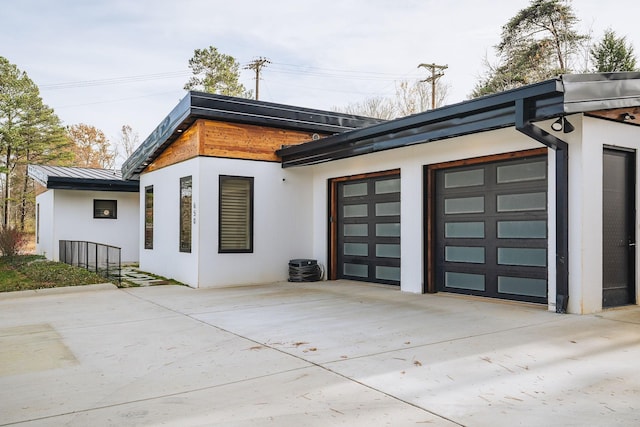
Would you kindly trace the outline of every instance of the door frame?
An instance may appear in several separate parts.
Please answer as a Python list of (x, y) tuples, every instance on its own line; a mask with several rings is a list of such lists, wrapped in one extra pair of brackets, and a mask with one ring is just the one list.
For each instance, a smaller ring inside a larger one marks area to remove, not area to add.
[[(628, 186), (626, 196), (631, 199), (627, 207), (629, 216), (628, 233), (634, 244), (638, 244), (637, 223), (637, 158), (638, 154), (636, 149), (617, 146), (603, 145), (602, 157), (603, 167), (603, 180), (604, 178), (604, 156), (607, 151), (617, 153), (625, 154), (631, 156), (626, 158), (629, 169), (627, 170), (628, 174), (626, 178)], [(637, 304), (638, 286), (638, 275), (637, 262), (638, 250), (636, 245), (629, 255), (628, 259), (627, 272), (629, 280), (628, 287), (629, 296), (627, 304)], [(611, 308), (616, 307), (619, 305), (604, 306), (604, 270), (605, 252), (603, 249), (602, 254), (603, 274), (601, 288), (602, 308)], [(602, 225), (602, 234), (604, 231), (604, 212), (603, 210)]]

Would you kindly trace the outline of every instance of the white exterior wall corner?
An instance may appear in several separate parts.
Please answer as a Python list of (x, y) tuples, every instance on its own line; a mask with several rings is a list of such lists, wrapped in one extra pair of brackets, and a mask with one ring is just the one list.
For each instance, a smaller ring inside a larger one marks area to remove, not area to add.
[[(288, 260), (296, 258), (312, 258), (312, 234), (310, 225), (312, 216), (311, 174), (301, 169), (283, 170), (280, 163), (204, 157), (199, 157), (141, 175), (140, 206), (144, 213), (144, 191), (147, 186), (154, 185), (154, 249), (144, 249), (144, 214), (140, 219), (140, 269), (174, 279), (193, 287), (215, 287), (283, 281), (288, 278)], [(254, 177), (254, 194), (253, 253), (218, 253), (218, 221), (219, 179), (220, 175)], [(181, 177), (192, 175), (193, 194), (192, 217), (192, 253), (179, 253), (179, 181)]]
[[(199, 216), (197, 210), (192, 208), (192, 216), (195, 210), (196, 227), (192, 226), (192, 241), (190, 253), (180, 252), (179, 247), (180, 177), (192, 176), (192, 206), (198, 207), (200, 203), (197, 190), (200, 186), (199, 164), (198, 159), (192, 159), (177, 164), (162, 168), (152, 172), (144, 173), (140, 176), (140, 188), (139, 205), (141, 214), (138, 219), (139, 233), (140, 269), (152, 273), (179, 281), (193, 287), (197, 287), (199, 282), (198, 271), (199, 240), (198, 231)], [(153, 249), (144, 249), (144, 234), (145, 188), (152, 184), (154, 190), (153, 221)]]
[[(433, 164), (544, 147), (540, 143), (518, 132), (514, 128), (509, 128), (396, 149), (329, 162), (307, 167), (314, 170), (313, 187), (313, 205), (314, 209), (313, 226), (313, 256), (327, 266), (328, 242), (328, 226), (327, 222), (328, 202), (328, 181), (333, 178), (396, 169), (401, 170), (401, 291), (419, 293), (423, 292), (424, 276), (424, 214), (423, 166)], [(555, 276), (549, 280), (555, 280)]]
[[(570, 196), (570, 207), (575, 206), (582, 211), (570, 213), (571, 222), (578, 220), (580, 224), (570, 225), (570, 283), (569, 304), (570, 312), (584, 314), (602, 311), (603, 243), (602, 239), (603, 221), (602, 207), (603, 175), (603, 150), (605, 146), (636, 150), (640, 150), (640, 127), (589, 117), (583, 117), (580, 127), (576, 126), (576, 131), (581, 129), (582, 139), (581, 144), (573, 144), (570, 148), (570, 194), (575, 191), (574, 199)], [(636, 155), (636, 212), (640, 198), (640, 189), (638, 184), (637, 173), (640, 162)], [(636, 250), (635, 268), (636, 272), (636, 305), (638, 302), (638, 286), (637, 273), (640, 266)], [(637, 214), (635, 228), (638, 237), (639, 225)], [(575, 154), (579, 158), (572, 161), (571, 156)], [(571, 231), (581, 234), (575, 236)], [(577, 166), (578, 159), (582, 164)], [(573, 116), (569, 119), (574, 123)], [(573, 263), (571, 258), (576, 258)], [(576, 292), (581, 288), (581, 292)]]
[(44, 256), (48, 259), (58, 261), (58, 246), (54, 239), (54, 234), (55, 212), (54, 208), (55, 202), (55, 190), (47, 190), (36, 197), (36, 205), (39, 206), (39, 215), (37, 228), (36, 253)]
[[(36, 200), (40, 205), (40, 242), (36, 247), (37, 253), (42, 254), (55, 261), (59, 261), (59, 240), (74, 240), (95, 242), (115, 246), (121, 248), (121, 262), (126, 263), (138, 262), (139, 249), (138, 236), (139, 206), (137, 193), (121, 192), (95, 191), (52, 189), (38, 196)], [(93, 199), (117, 200), (117, 219), (97, 219), (93, 217)]]
[[(288, 262), (292, 259), (313, 257), (312, 242), (312, 219), (314, 215), (312, 207), (312, 180), (310, 171), (303, 168), (283, 169), (279, 163), (258, 161), (200, 157), (199, 161), (202, 181), (199, 210), (200, 224), (200, 259), (199, 266), (201, 287), (212, 287), (285, 281), (288, 277)], [(254, 192), (253, 253), (218, 253), (218, 221), (219, 175), (254, 177)]]

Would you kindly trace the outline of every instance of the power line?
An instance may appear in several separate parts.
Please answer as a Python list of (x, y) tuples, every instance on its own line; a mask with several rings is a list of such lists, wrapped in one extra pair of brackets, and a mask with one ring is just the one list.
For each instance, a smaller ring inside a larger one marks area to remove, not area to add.
[(435, 109), (436, 103), (436, 80), (445, 75), (442, 71), (448, 68), (448, 65), (436, 65), (435, 63), (429, 64), (422, 63), (418, 65), (418, 68), (422, 67), (430, 69), (431, 73), (431, 76), (421, 82), (430, 82), (432, 86), (431, 96), (432, 98), (432, 109)]
[(258, 100), (259, 98), (259, 88), (260, 72), (263, 67), (271, 63), (269, 60), (263, 57), (261, 57), (254, 60), (243, 68), (250, 69), (254, 70), (256, 74), (255, 81), (256, 81), (255, 88), (255, 99)]
[(183, 71), (178, 71), (168, 72), (149, 74), (119, 77), (100, 79), (77, 81), (39, 85), (40, 90), (49, 90), (68, 89), (88, 87), (108, 85), (113, 85), (163, 79), (182, 77), (190, 76), (191, 71), (185, 70)]

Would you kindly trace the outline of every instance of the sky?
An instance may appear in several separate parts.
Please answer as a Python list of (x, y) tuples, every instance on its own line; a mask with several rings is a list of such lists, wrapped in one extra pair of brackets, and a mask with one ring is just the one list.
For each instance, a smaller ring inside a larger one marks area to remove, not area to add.
[[(422, 62), (448, 65), (441, 80), (449, 89), (446, 103), (450, 104), (466, 100), (484, 70), (484, 58), (493, 59), (494, 47), (499, 41), (502, 26), (519, 11), (531, 4), (529, 0), (246, 0), (0, 0), (0, 54), (27, 74), (39, 87), (44, 103), (53, 108), (65, 126), (84, 123), (102, 130), (111, 142), (119, 141), (123, 124), (131, 126), (142, 142), (186, 94), (183, 87), (192, 74), (187, 65), (195, 50), (215, 46), (219, 52), (233, 56), (243, 67), (261, 56), (272, 62), (262, 69), (260, 83), (260, 100), (311, 108), (329, 110), (376, 97), (393, 97), (397, 82), (427, 78), (427, 69), (418, 67)], [(607, 28), (611, 28), (640, 51), (640, 2), (611, 3), (600, 0), (573, 0), (572, 7), (580, 21), (578, 30), (599, 40)], [(255, 89), (255, 72), (242, 68), (239, 80), (249, 89)]]

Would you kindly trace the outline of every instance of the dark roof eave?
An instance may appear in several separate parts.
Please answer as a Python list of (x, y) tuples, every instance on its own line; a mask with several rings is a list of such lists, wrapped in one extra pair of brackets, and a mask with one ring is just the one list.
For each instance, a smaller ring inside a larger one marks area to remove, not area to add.
[(135, 192), (139, 192), (139, 181), (108, 180), (84, 179), (61, 177), (49, 177), (47, 183), (47, 188), (52, 189), (87, 190), (98, 191)]
[(562, 83), (557, 79), (543, 82), (525, 87), (456, 104), (377, 125), (278, 150), (277, 154), (282, 158), (282, 167), (307, 165), (405, 146), (507, 127), (515, 124), (516, 100), (529, 99), (529, 108), (534, 110), (535, 121), (563, 114)]

